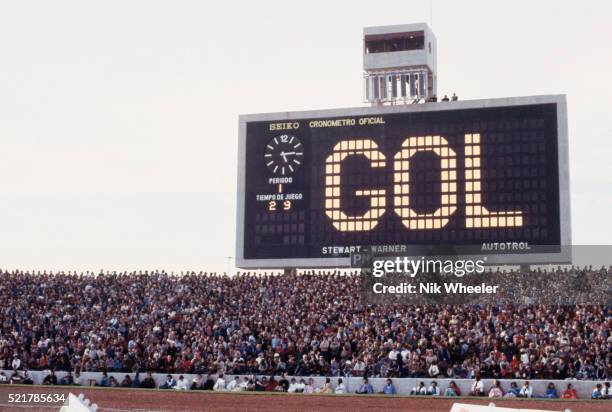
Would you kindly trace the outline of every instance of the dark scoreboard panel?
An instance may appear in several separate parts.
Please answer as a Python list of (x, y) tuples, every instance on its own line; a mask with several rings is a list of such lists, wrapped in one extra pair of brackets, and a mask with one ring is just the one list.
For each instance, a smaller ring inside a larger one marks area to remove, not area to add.
[(511, 248), (522, 255), (543, 251), (542, 246), (566, 245), (569, 228), (564, 231), (562, 223), (567, 219), (569, 210), (561, 193), (568, 194), (566, 171), (567, 146), (564, 122), (564, 100), (558, 100), (518, 98), (483, 101), (442, 103), (385, 108), (372, 108), (275, 115), (246, 116), (241, 118), (237, 263), (241, 267), (348, 266), (348, 255), (366, 246), (399, 247), (421, 245), (446, 246), (461, 251), (497, 250), (503, 242), (506, 254)]

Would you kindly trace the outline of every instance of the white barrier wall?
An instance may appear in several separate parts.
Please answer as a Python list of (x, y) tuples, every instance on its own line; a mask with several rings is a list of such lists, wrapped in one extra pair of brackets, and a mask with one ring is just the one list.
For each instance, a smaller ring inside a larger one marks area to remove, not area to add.
[[(571, 383), (573, 387), (577, 392), (579, 399), (590, 399), (592, 390), (598, 382), (603, 385), (603, 381), (569, 380), (530, 380), (534, 397), (544, 396), (548, 382), (554, 382), (559, 396), (566, 388), (567, 383)], [(473, 381), (468, 379), (442, 379), (408, 378), (392, 378), (393, 382), (398, 394), (408, 395), (413, 387), (417, 386), (419, 382), (424, 382), (427, 388), (432, 380), (436, 381), (442, 394), (447, 387), (450, 381), (454, 380), (459, 387), (463, 395), (469, 395)], [(355, 392), (362, 382), (362, 377), (342, 377), (343, 381), (349, 392)], [(83, 372), (80, 376), (81, 385), (89, 385), (90, 379), (99, 382), (102, 377), (102, 372)], [(381, 392), (383, 387), (386, 382), (386, 378), (369, 378), (369, 382), (373, 387), (375, 392)], [(42, 371), (27, 371), (35, 384), (40, 384), (48, 372)], [(158, 386), (164, 383), (167, 375), (162, 373), (153, 373), (153, 377)], [(120, 383), (127, 373), (115, 372), (109, 372), (108, 377), (112, 376)], [(482, 379), (486, 395), (493, 384), (493, 379)], [(322, 386), (325, 381), (325, 377), (312, 377), (316, 387)], [(501, 379), (502, 387), (506, 392), (510, 387), (510, 380)], [(182, 374), (189, 385), (195, 374)], [(56, 375), (59, 381), (67, 372), (57, 371)], [(331, 383), (334, 388), (337, 384), (338, 377), (331, 377)], [(225, 377), (228, 384), (236, 375), (229, 375)], [(12, 370), (4, 370), (5, 375), (9, 377), (13, 374)], [(514, 380), (520, 388), (525, 380)], [(310, 377), (295, 376), (298, 381), (303, 378), (307, 381)], [(140, 373), (140, 381), (146, 377), (146, 373)], [(175, 374), (171, 374), (176, 380), (181, 374)], [(130, 373), (130, 377), (134, 379), (135, 373)], [(242, 379), (248, 375), (240, 375)], [(212, 378), (216, 381), (216, 374)], [(281, 377), (276, 375), (277, 380)]]

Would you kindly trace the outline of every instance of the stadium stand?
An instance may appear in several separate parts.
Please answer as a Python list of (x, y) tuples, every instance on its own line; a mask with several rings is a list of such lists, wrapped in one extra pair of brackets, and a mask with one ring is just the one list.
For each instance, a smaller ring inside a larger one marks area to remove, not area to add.
[[(360, 299), (360, 275), (321, 271), (290, 275), (242, 274), (231, 276), (193, 272), (173, 275), (164, 272), (84, 273), (2, 271), (0, 277), (0, 369), (17, 370), (18, 379), (24, 380), (24, 371), (73, 371), (72, 379), (93, 372), (113, 374), (105, 384), (121, 386), (124, 374), (140, 371), (139, 382), (143, 381), (147, 372), (170, 374), (289, 376), (333, 376), (360, 381), (364, 377), (381, 381), (381, 389), (387, 377), (435, 380), (512, 379), (529, 380), (609, 380), (612, 376), (612, 307), (591, 305), (557, 306), (535, 305), (420, 305), (366, 305)], [(49, 383), (62, 383), (51, 376)], [(6, 382), (12, 378), (3, 372)], [(559, 393), (566, 389), (557, 385)]]

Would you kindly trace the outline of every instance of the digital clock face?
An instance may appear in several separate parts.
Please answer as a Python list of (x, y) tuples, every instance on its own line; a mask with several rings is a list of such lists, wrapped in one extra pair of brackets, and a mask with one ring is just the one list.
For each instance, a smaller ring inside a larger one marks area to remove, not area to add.
[(304, 153), (304, 149), (300, 140), (295, 136), (287, 134), (276, 136), (269, 140), (265, 147), (264, 157), (264, 161), (268, 169), (272, 174), (284, 176), (294, 173), (302, 164)]
[(416, 247), (441, 247), (451, 255), (480, 253), (486, 250), (498, 250), (497, 244), (519, 245), (521, 254), (551, 253), (547, 248), (569, 243), (569, 192), (567, 170), (567, 139), (564, 97), (544, 97), (455, 102), (451, 105), (433, 104), (325, 111), (289, 114), (247, 116), (242, 119), (240, 147), (237, 250), (237, 262), (242, 267), (325, 266), (348, 266), (350, 254), (364, 247), (378, 246), (383, 250), (405, 250)]

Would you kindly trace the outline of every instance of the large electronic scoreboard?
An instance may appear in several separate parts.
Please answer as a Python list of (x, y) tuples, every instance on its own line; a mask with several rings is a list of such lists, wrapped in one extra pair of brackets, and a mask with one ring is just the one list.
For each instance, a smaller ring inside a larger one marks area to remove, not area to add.
[(497, 99), (249, 115), (239, 116), (239, 135), (237, 233), (236, 264), (244, 268), (316, 267), (348, 267), (350, 254), (369, 248), (376, 251), (405, 253), (440, 248), (448, 254), (487, 254), (491, 263), (545, 263), (566, 262), (568, 258), (561, 245), (571, 245), (566, 105), (565, 96), (536, 96)]

